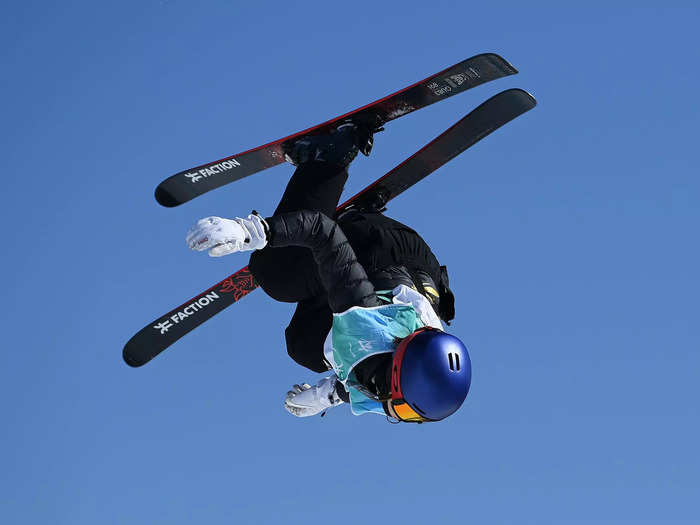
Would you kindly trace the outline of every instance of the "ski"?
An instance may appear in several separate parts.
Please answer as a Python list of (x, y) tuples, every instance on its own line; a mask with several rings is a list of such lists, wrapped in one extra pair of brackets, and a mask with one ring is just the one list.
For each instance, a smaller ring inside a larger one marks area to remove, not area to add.
[(316, 126), (253, 149), (179, 172), (160, 183), (155, 190), (155, 198), (162, 206), (175, 207), (214, 189), (284, 162), (283, 145), (288, 142), (304, 135), (325, 133), (328, 129), (343, 120), (350, 120), (376, 130), (388, 122), (422, 108), (487, 82), (517, 73), (514, 67), (497, 54), (487, 53), (474, 56), (412, 85), (367, 105)]
[[(352, 207), (382, 206), (470, 147), (495, 130), (536, 106), (536, 101), (530, 94), (520, 89), (509, 89), (496, 95), (479, 106), (431, 142), (369, 186), (339, 206), (336, 211), (336, 216)], [(249, 269), (245, 267), (203, 292), (145, 326), (128, 341), (123, 350), (123, 357), (126, 363), (133, 367), (142, 366), (189, 332), (258, 287)]]

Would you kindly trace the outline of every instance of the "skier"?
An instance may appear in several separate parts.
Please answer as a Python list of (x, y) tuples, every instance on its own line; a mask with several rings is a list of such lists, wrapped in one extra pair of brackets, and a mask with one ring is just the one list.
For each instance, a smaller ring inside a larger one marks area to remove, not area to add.
[(295, 384), (285, 398), (285, 409), (297, 417), (308, 417), (347, 402), (355, 415), (373, 411), (403, 422), (439, 421), (457, 411), (468, 394), (472, 371), (466, 347), (459, 339), (444, 332), (441, 320), (448, 324), (454, 317), (454, 296), (450, 290), (446, 268), (440, 265), (425, 241), (412, 229), (382, 214), (382, 197), (361, 209), (351, 208), (332, 220), (348, 175), (348, 167), (359, 151), (368, 156), (373, 144), (373, 132), (351, 122), (344, 122), (328, 134), (304, 137), (285, 147), (286, 159), (297, 167), (272, 217), (262, 218), (255, 211), (246, 218), (226, 219), (212, 216), (199, 220), (186, 235), (189, 248), (217, 257), (240, 251), (253, 251), (249, 270), (266, 293), (278, 301), (298, 303), (285, 335), (288, 354), (300, 365), (319, 373), (334, 371), (315, 385)]

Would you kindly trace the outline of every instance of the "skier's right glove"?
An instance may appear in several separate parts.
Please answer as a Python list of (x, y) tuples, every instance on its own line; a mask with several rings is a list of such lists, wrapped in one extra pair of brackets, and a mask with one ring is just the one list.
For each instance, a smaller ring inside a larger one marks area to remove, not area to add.
[(209, 250), (209, 256), (218, 257), (241, 251), (250, 251), (264, 248), (267, 243), (266, 233), (267, 227), (264, 220), (254, 213), (245, 218), (235, 218), (231, 220), (214, 216), (201, 219), (189, 230), (186, 239), (187, 244), (192, 250), (199, 251)]
[(313, 387), (306, 383), (294, 385), (287, 395), (285, 401), (285, 409), (291, 414), (298, 417), (307, 417), (315, 415), (327, 409), (338, 405), (345, 402), (339, 396), (336, 389), (337, 387), (344, 388), (337, 382), (337, 376), (333, 375), (322, 379), (318, 384)]

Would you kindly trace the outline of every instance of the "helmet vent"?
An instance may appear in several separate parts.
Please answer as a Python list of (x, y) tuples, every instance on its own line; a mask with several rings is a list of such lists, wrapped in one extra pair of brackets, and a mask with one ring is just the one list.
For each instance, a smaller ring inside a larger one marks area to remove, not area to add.
[(459, 354), (455, 353), (455, 354), (450, 353), (448, 354), (449, 366), (451, 371), (459, 371), (460, 367)]

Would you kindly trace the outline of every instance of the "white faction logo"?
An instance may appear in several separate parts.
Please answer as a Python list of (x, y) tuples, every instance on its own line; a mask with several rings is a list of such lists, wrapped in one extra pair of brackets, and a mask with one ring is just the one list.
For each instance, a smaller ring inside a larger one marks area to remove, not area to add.
[(192, 183), (195, 183), (205, 178), (222, 173), (240, 166), (240, 163), (234, 159), (223, 161), (206, 167), (194, 172), (185, 173), (185, 176), (189, 178)]
[(185, 307), (181, 310), (154, 326), (153, 328), (160, 331), (161, 335), (165, 334), (174, 325), (185, 319), (221, 297), (215, 292), (210, 292)]

